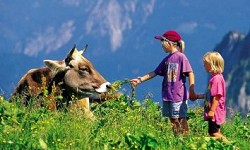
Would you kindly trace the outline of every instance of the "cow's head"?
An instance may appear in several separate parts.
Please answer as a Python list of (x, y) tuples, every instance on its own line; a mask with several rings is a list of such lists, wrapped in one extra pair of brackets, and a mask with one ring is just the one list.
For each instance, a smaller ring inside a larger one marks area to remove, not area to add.
[(67, 91), (69, 91), (79, 98), (80, 97), (90, 97), (96, 94), (107, 92), (108, 88), (110, 88), (110, 83), (105, 80), (100, 74), (93, 66), (91, 62), (86, 59), (82, 54), (86, 50), (87, 46), (83, 50), (79, 51), (77, 50), (76, 46), (74, 46), (64, 61), (60, 61), (44, 60), (44, 62), (47, 66), (52, 71), (56, 78), (56, 76), (60, 73), (59, 78), (63, 78), (63, 84), (64, 84)]

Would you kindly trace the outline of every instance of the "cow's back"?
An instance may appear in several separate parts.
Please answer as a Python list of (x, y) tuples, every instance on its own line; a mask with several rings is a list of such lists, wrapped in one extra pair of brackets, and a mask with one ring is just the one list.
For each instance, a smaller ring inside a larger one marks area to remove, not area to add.
[(52, 73), (50, 69), (45, 67), (46, 68), (33, 69), (29, 70), (20, 80), (18, 83), (16, 88), (14, 94), (15, 95), (35, 96), (40, 94), (41, 92), (42, 87), (48, 87), (50, 80), (51, 82), (52, 77)]

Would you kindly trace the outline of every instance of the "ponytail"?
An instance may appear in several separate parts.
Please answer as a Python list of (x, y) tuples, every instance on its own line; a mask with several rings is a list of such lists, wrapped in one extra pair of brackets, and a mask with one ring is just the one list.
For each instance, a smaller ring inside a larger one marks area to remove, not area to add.
[(181, 40), (177, 42), (177, 46), (178, 46), (181, 53), (184, 53), (185, 46), (185, 42), (182, 40)]

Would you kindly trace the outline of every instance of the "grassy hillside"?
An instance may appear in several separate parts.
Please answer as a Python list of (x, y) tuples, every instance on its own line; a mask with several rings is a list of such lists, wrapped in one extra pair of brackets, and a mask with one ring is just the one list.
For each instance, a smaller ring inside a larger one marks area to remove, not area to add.
[(79, 150), (88, 149), (98, 149), (102, 150), (117, 149), (183, 149), (181, 150), (198, 149), (202, 150), (211, 149), (249, 149), (250, 145), (250, 116), (243, 119), (239, 114), (235, 114), (233, 118), (228, 118), (226, 123), (222, 127), (222, 132), (232, 143), (228, 144), (208, 138), (207, 129), (207, 122), (203, 122), (202, 108), (189, 109), (189, 118), (190, 136), (186, 137), (181, 136), (177, 137), (173, 136), (172, 130), (169, 122), (167, 118), (161, 118), (160, 106), (149, 99), (144, 99), (141, 103), (127, 95), (123, 94), (119, 98), (105, 102), (101, 104), (92, 104), (91, 108), (96, 117), (95, 120), (85, 117), (84, 112), (80, 110), (76, 111), (68, 111), (52, 112), (44, 108), (24, 107), (16, 103), (10, 103), (2, 97), (0, 99), (0, 115), (1, 119), (0, 126), (0, 145), (1, 149), (64, 149), (75, 149)]

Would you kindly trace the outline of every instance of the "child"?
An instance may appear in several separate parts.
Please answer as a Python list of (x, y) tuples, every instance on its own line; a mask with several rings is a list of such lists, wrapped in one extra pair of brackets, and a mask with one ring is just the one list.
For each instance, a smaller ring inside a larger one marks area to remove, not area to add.
[(224, 123), (226, 119), (226, 105), (225, 107), (226, 101), (225, 103), (226, 97), (226, 88), (225, 81), (223, 77), (222, 73), (224, 69), (224, 61), (221, 55), (217, 52), (208, 52), (204, 55), (203, 59), (204, 65), (205, 70), (211, 74), (208, 84), (208, 86), (205, 94), (198, 94), (196, 95), (196, 99), (204, 99), (204, 120), (209, 122), (208, 123), (208, 134), (216, 139), (224, 140), (222, 141), (228, 142), (228, 140), (221, 134), (220, 129), (220, 125)]
[(156, 36), (155, 39), (160, 40), (164, 51), (170, 54), (166, 57), (165, 57), (155, 70), (141, 77), (135, 79), (129, 80), (133, 86), (137, 86), (138, 84), (155, 77), (156, 75), (163, 76), (162, 89), (163, 110), (162, 111), (163, 116), (169, 117), (173, 128), (174, 135), (181, 133), (185, 136), (189, 134), (189, 131), (186, 118), (187, 116), (187, 105), (186, 101), (188, 98), (188, 93), (185, 85), (186, 77), (189, 77), (189, 89), (191, 98), (195, 100), (194, 85), (194, 75), (190, 64), (187, 58), (183, 53), (184, 49), (184, 41), (182, 41), (181, 36), (175, 31), (171, 30), (166, 32), (161, 36)]

